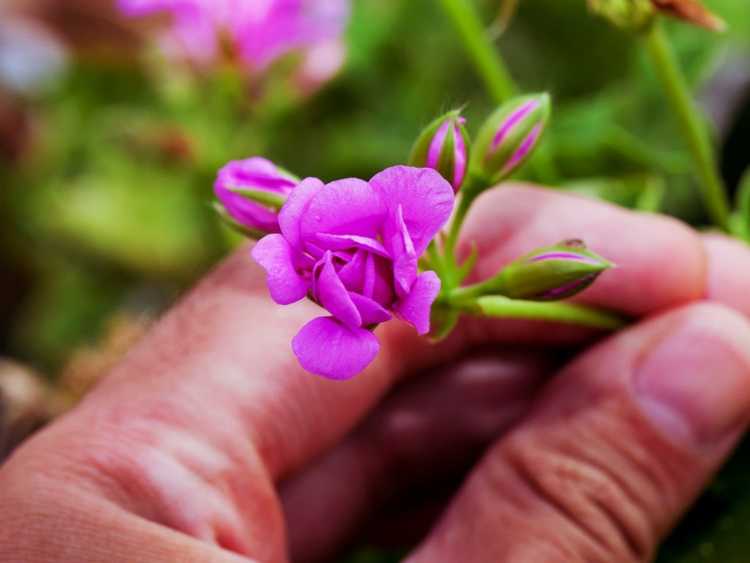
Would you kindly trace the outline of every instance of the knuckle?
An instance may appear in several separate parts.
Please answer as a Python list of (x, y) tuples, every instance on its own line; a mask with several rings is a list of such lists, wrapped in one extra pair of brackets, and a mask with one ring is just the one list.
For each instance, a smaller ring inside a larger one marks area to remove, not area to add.
[[(496, 460), (509, 468), (513, 479), (519, 482), (533, 504), (543, 506), (545, 527), (564, 530), (568, 532), (546, 536), (547, 541), (558, 543), (557, 549), (573, 560), (619, 562), (638, 562), (650, 560), (656, 543), (655, 528), (647, 500), (643, 499), (629, 481), (630, 477), (620, 473), (623, 467), (633, 466), (626, 452), (619, 452), (618, 464), (612, 464), (609, 457), (605, 462), (594, 456), (597, 450), (570, 444), (549, 444), (527, 439), (522, 440), (508, 440)], [(636, 480), (652, 479), (642, 473)]]

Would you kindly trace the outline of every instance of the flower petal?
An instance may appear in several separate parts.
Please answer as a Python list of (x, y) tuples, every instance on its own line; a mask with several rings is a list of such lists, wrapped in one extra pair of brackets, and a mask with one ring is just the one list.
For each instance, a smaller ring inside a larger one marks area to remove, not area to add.
[(387, 169), (374, 176), (370, 182), (374, 189), (381, 194), (383, 200), (388, 207), (388, 219), (385, 224), (384, 239), (387, 243), (399, 229), (396, 214), (399, 205), (403, 206), (403, 216), (418, 256), (422, 254), (429, 243), (448, 220), (453, 209), (454, 193), (452, 186), (436, 171), (428, 168), (416, 168), (404, 166), (396, 166)]
[(322, 243), (328, 248), (332, 250), (341, 250), (355, 248), (367, 250), (389, 259), (390, 255), (383, 245), (375, 239), (370, 237), (342, 234), (344, 235), (337, 235), (326, 233), (316, 233), (317, 240)]
[(313, 196), (301, 218), (300, 231), (303, 239), (313, 239), (317, 233), (356, 235), (375, 238), (386, 216), (386, 208), (381, 197), (368, 183), (358, 179), (344, 179), (327, 184)]
[(298, 248), (301, 244), (300, 235), (300, 224), (302, 216), (304, 215), (313, 196), (321, 190), (324, 185), (322, 181), (316, 178), (306, 178), (300, 182), (297, 186), (290, 194), (286, 202), (278, 214), (278, 220), (281, 232), (292, 247)]
[(324, 263), (320, 276), (317, 281), (316, 291), (319, 302), (326, 309), (336, 318), (349, 327), (354, 328), (362, 326), (362, 319), (358, 310), (352, 301), (347, 290), (338, 275), (333, 265), (331, 252), (329, 250), (323, 259)]
[(399, 205), (397, 209), (396, 218), (399, 230), (393, 237), (392, 246), (392, 250), (394, 254), (394, 278), (396, 293), (403, 298), (408, 294), (417, 276), (418, 261), (414, 245), (404, 221), (403, 214), (403, 208)]
[(360, 292), (363, 286), (366, 261), (369, 253), (361, 249), (356, 251), (349, 261), (339, 270), (338, 275), (342, 282), (349, 291), (355, 291)]
[(350, 292), (350, 297), (360, 313), (362, 320), (362, 325), (366, 326), (374, 324), (378, 324), (389, 320), (393, 317), (389, 312), (374, 300), (356, 293)]
[(430, 318), (431, 308), (440, 291), (441, 285), (441, 281), (435, 272), (427, 271), (418, 276), (409, 294), (396, 305), (395, 312), (398, 317), (414, 326), (420, 335), (428, 333), (430, 328)]
[(360, 373), (373, 361), (379, 350), (379, 343), (373, 333), (363, 328), (350, 328), (330, 317), (319, 317), (307, 323), (293, 339), (292, 348), (303, 368), (314, 374), (333, 379), (342, 380), (349, 379)]
[(293, 303), (305, 297), (308, 290), (308, 284), (295, 270), (293, 259), (293, 250), (284, 237), (278, 234), (270, 234), (258, 241), (252, 251), (252, 256), (259, 265), (264, 268), (267, 274), (267, 282), (271, 296), (276, 303), (284, 305)]

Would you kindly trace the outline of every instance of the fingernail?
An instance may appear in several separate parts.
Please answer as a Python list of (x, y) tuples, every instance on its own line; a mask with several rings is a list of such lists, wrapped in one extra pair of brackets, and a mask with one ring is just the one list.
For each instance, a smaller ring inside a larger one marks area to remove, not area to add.
[(710, 445), (729, 438), (747, 423), (750, 416), (750, 325), (737, 314), (717, 306), (701, 305), (686, 313), (641, 361), (635, 372), (635, 392), (643, 411), (659, 429), (676, 440), (687, 441), (697, 446)]

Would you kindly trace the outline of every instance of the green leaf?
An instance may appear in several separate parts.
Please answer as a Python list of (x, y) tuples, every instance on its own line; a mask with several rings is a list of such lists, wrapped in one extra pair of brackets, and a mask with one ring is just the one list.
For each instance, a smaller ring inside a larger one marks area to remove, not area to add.
[(434, 342), (439, 342), (448, 336), (455, 327), (460, 317), (461, 313), (459, 309), (450, 308), (439, 305), (435, 305), (432, 310), (431, 315), (431, 326), (430, 339)]

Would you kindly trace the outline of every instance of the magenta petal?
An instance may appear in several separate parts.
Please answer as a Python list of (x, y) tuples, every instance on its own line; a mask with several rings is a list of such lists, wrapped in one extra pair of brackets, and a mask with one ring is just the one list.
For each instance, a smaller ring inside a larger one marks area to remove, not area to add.
[(350, 297), (357, 308), (361, 316), (363, 326), (378, 324), (389, 320), (393, 317), (385, 308), (372, 299), (356, 293), (350, 293)]
[(319, 302), (325, 308), (335, 317), (346, 325), (352, 328), (360, 327), (362, 324), (362, 319), (357, 308), (351, 299), (348, 292), (339, 277), (333, 265), (331, 253), (327, 252), (324, 260), (324, 264), (316, 285), (316, 291)]
[(292, 348), (303, 368), (314, 374), (333, 379), (340, 380), (350, 379), (364, 370), (375, 358), (379, 350), (379, 343), (373, 333), (363, 328), (350, 328), (330, 317), (319, 317), (307, 323), (293, 339)]
[(435, 272), (427, 271), (418, 276), (409, 294), (396, 305), (395, 311), (398, 317), (413, 325), (419, 334), (425, 334), (429, 332), (430, 328), (430, 320), (431, 308), (440, 291), (441, 285), (441, 281)]
[(306, 240), (319, 233), (356, 235), (374, 238), (386, 215), (386, 207), (381, 197), (368, 183), (358, 179), (344, 179), (327, 184), (314, 195), (309, 203), (300, 223), (302, 237)]
[(384, 202), (388, 205), (388, 218), (385, 224), (384, 241), (390, 241), (399, 230), (395, 212), (400, 204), (403, 208), (404, 220), (413, 241), (417, 255), (421, 255), (429, 243), (448, 220), (453, 209), (454, 192), (452, 187), (436, 170), (403, 166), (396, 166), (387, 169), (374, 176), (369, 183), (380, 193)]
[(267, 274), (267, 282), (271, 296), (276, 303), (284, 305), (293, 303), (305, 297), (308, 290), (308, 284), (296, 271), (294, 267), (292, 249), (285, 239), (280, 234), (270, 234), (258, 241), (252, 251), (252, 256), (259, 265), (264, 268)]
[(332, 250), (339, 250), (355, 248), (367, 250), (386, 258), (391, 257), (383, 245), (374, 238), (354, 235), (336, 235), (325, 233), (318, 233), (316, 236), (317, 240), (325, 244), (326, 247)]
[(397, 293), (400, 297), (404, 297), (410, 290), (416, 278), (417, 274), (418, 261), (414, 246), (404, 221), (402, 206), (398, 206), (396, 215), (399, 231), (394, 236), (392, 247), (394, 254), (394, 274), (395, 288)]
[(361, 250), (356, 251), (349, 261), (339, 270), (338, 275), (342, 282), (349, 291), (361, 291), (363, 287), (366, 262), (369, 254), (365, 250)]
[(392, 262), (369, 253), (362, 272), (364, 277), (361, 294), (380, 303), (391, 303), (393, 299), (393, 294), (392, 283), (394, 275)]
[(314, 195), (324, 186), (323, 182), (316, 178), (306, 178), (300, 182), (297, 186), (290, 194), (286, 202), (278, 214), (278, 221), (282, 233), (289, 243), (294, 247), (299, 247), (301, 243), (300, 236), (300, 221)]

